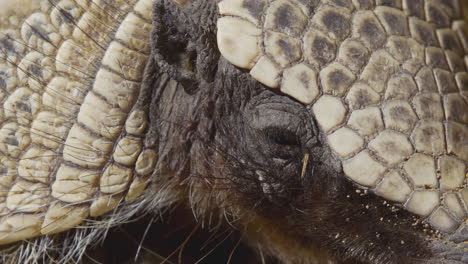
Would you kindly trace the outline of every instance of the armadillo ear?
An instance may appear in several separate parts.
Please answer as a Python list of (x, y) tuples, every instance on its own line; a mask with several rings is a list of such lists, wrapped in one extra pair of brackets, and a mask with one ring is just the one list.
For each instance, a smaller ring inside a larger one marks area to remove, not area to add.
[[(204, 24), (203, 28), (197, 23), (204, 14), (204, 13), (210, 11), (205, 8), (200, 8), (195, 4), (183, 9), (168, 2), (161, 1), (157, 4), (155, 14), (155, 22), (152, 40), (152, 54), (155, 58), (161, 71), (167, 73), (173, 78), (183, 85), (188, 93), (192, 93), (199, 87), (202, 82), (211, 83), (214, 79), (214, 75), (217, 68), (217, 62), (220, 56), (216, 45), (215, 24), (212, 28)], [(192, 0), (173, 0), (177, 3), (192, 3)]]

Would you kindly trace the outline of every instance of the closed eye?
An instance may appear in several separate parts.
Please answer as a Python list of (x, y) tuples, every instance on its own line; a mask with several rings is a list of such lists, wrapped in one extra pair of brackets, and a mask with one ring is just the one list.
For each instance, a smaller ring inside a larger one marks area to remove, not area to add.
[(280, 127), (269, 127), (265, 129), (264, 128), (264, 132), (266, 136), (266, 137), (276, 144), (286, 146), (300, 146), (300, 142), (299, 138), (296, 134), (296, 133), (286, 128)]

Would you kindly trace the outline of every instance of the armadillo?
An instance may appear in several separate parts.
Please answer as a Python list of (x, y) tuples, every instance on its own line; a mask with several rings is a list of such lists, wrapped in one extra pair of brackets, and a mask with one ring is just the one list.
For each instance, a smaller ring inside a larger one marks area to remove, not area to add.
[(70, 0), (1, 0), (0, 21), (0, 232), (0, 253), (5, 263), (36, 263), (48, 257), (62, 263), (81, 260), (87, 249), (105, 237), (107, 229), (146, 214), (155, 214), (182, 203), (189, 207), (198, 221), (214, 217), (244, 231), (245, 242), (282, 263), (323, 263), (314, 256), (316, 247), (328, 253), (330, 263), (468, 263), (468, 2), (464, 0)]

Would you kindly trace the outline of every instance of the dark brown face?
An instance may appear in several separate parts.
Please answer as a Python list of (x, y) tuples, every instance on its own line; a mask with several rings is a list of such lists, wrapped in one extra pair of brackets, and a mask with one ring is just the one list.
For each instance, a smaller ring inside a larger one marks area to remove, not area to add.
[[(158, 125), (153, 129), (158, 136), (162, 163), (168, 170), (177, 172), (179, 179), (192, 188), (195, 211), (207, 215), (211, 212), (226, 212), (238, 221), (238, 227), (245, 230), (248, 243), (262, 245), (263, 249), (285, 263), (312, 263), (317, 257), (317, 248), (325, 250), (329, 256), (341, 262), (358, 263), (439, 263), (444, 258), (457, 263), (466, 258), (464, 251), (440, 244), (428, 225), (419, 221), (419, 217), (403, 209), (400, 205), (374, 193), (371, 189), (358, 187), (345, 175), (339, 151), (330, 146), (328, 135), (312, 106), (304, 104), (294, 98), (267, 87), (252, 78), (252, 74), (231, 64), (220, 54), (217, 39), (217, 6), (215, 1), (196, 1), (184, 9), (178, 8), (169, 1), (162, 1), (156, 5), (154, 14), (155, 26), (152, 37), (152, 60), (150, 74), (158, 76), (168, 76), (179, 83), (161, 84), (160, 78), (155, 82), (151, 107), (151, 123)], [(336, 86), (345, 85), (346, 77), (338, 72), (332, 72), (329, 83)], [(361, 104), (367, 104), (368, 97), (361, 90)], [(454, 243), (466, 238), (466, 232), (461, 231)], [(374, 167), (362, 166), (362, 175)], [(360, 51), (351, 49), (358, 59)]]

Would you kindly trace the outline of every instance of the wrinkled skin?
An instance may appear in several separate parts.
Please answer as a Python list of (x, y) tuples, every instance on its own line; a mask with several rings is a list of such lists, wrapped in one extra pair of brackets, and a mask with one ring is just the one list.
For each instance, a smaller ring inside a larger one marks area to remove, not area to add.
[[(308, 107), (265, 87), (253, 80), (248, 73), (229, 64), (220, 54), (216, 46), (216, 1), (198, 1), (183, 10), (167, 0), (156, 4), (154, 12), (155, 30), (152, 34), (152, 54), (147, 68), (144, 90), (149, 96), (151, 126), (149, 136), (160, 153), (160, 170), (174, 172), (176, 177), (160, 181), (177, 181), (190, 188), (178, 190), (183, 194), (188, 191), (193, 210), (206, 216), (211, 212), (225, 213), (235, 220), (232, 225), (242, 231), (247, 245), (262, 245), (260, 250), (283, 263), (313, 263), (319, 259), (334, 259), (341, 263), (443, 263), (419, 225), (414, 226), (414, 217), (405, 211), (391, 210), (377, 195), (356, 192), (356, 188), (345, 178), (339, 161), (334, 158)], [(169, 81), (167, 76), (178, 82)]]

